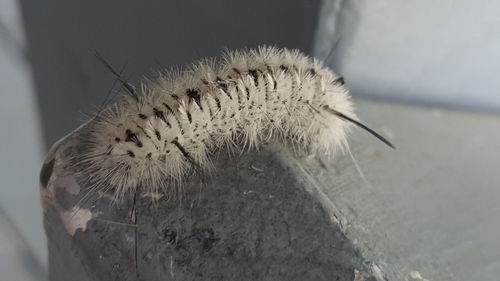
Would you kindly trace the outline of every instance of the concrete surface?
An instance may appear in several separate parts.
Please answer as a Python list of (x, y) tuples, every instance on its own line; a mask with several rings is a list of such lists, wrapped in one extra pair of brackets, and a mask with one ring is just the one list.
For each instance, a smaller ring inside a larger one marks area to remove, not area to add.
[(151, 198), (139, 195), (115, 206), (110, 205), (110, 196), (105, 194), (100, 200), (97, 195), (81, 201), (90, 190), (85, 186), (86, 176), (70, 166), (69, 159), (79, 152), (81, 139), (89, 135), (84, 129), (78, 131), (59, 146), (53, 155), (49, 154), (42, 170), (41, 192), (45, 208), (45, 225), (49, 242), (49, 275), (51, 281), (144, 280), (253, 280), (382, 281), (383, 277), (377, 265), (362, 257), (344, 233), (329, 200), (313, 186), (300, 163), (282, 148), (263, 147), (259, 152), (254, 151), (237, 156), (229, 156), (224, 152), (216, 156), (214, 161), (215, 173), (209, 178), (191, 177), (185, 184), (181, 193), (171, 198), (161, 198), (156, 209), (152, 205)]
[[(150, 234), (172, 224), (180, 228), (191, 241), (203, 241), (193, 238), (193, 216), (203, 217), (207, 223), (217, 221), (217, 232), (240, 227), (238, 220), (223, 221), (223, 217), (241, 213), (230, 208), (238, 202), (244, 205), (244, 197), (259, 198), (253, 209), (261, 208), (276, 215), (274, 203), (291, 187), (289, 200), (301, 198), (307, 202), (313, 198), (330, 216), (340, 221), (340, 230), (364, 259), (375, 261), (388, 280), (448, 280), (465, 281), (474, 280), (495, 281), (500, 274), (500, 244), (497, 240), (500, 235), (500, 188), (500, 175), (497, 170), (500, 165), (500, 116), (462, 113), (437, 109), (413, 107), (356, 100), (359, 115), (367, 124), (388, 136), (398, 146), (395, 152), (365, 133), (355, 130), (350, 139), (352, 152), (367, 180), (363, 179), (348, 153), (330, 160), (319, 157), (279, 158), (303, 181), (301, 185), (307, 192), (297, 191), (295, 183), (284, 184), (278, 190), (258, 185), (259, 193), (237, 188), (226, 194), (229, 183), (218, 187), (209, 183), (202, 189), (197, 185), (191, 186), (200, 190), (196, 204), (207, 204), (207, 209), (182, 205), (177, 208), (164, 206), (165, 217), (148, 216), (150, 210), (146, 210), (140, 219), (151, 227), (142, 237), (151, 241), (163, 237)], [(240, 164), (229, 176), (250, 173), (252, 181), (261, 183), (265, 178), (260, 173), (270, 163), (250, 162), (247, 156), (233, 160)], [(268, 218), (259, 210), (248, 210), (249, 221), (267, 226), (255, 233), (241, 228), (246, 238), (259, 237), (259, 232), (265, 233), (267, 243), (280, 245), (266, 229), (279, 222), (268, 223)], [(182, 255), (167, 247), (149, 248), (145, 244), (144, 255), (169, 265), (171, 256), (182, 259)], [(324, 229), (330, 223), (323, 220), (310, 239), (325, 239), (332, 230)], [(280, 204), (284, 215), (300, 213), (299, 220), (308, 220), (304, 207), (290, 209)], [(88, 223), (91, 229), (109, 229), (112, 225), (101, 222)], [(310, 229), (310, 224), (297, 224), (294, 232)], [(84, 235), (77, 230), (76, 238), (83, 239)], [(169, 267), (157, 271), (170, 274)], [(251, 212), (258, 212), (259, 216), (253, 217)], [(149, 266), (144, 259), (142, 266)], [(281, 179), (281, 171), (275, 175)], [(330, 253), (339, 253), (333, 249)], [(203, 264), (203, 259), (197, 261)]]
[(324, 161), (328, 172), (310, 168), (311, 175), (316, 179), (321, 190), (328, 196), (339, 211), (348, 236), (364, 250), (367, 257), (378, 261), (390, 280), (404, 280), (404, 274), (416, 271), (429, 280), (496, 281), (500, 275), (500, 172), (500, 115), (473, 114), (437, 109), (358, 101), (358, 110), (361, 120), (388, 135), (398, 148), (393, 152), (358, 130), (350, 139), (353, 154), (367, 178), (368, 183), (363, 181), (348, 154), (333, 161)]

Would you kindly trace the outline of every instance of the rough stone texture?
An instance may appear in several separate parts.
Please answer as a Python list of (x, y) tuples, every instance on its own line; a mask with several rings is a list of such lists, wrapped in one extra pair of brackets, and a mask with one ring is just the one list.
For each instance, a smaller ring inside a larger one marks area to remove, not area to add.
[[(315, 185), (314, 181), (299, 161), (284, 149), (267, 146), (260, 150), (231, 156), (222, 153), (214, 157), (215, 173), (209, 178), (194, 177), (185, 184), (183, 192), (167, 200), (163, 197), (156, 208), (149, 197), (130, 198), (118, 206), (110, 206), (110, 196), (82, 198), (87, 192), (80, 174), (68, 165), (67, 158), (77, 152), (81, 130), (66, 139), (48, 155), (43, 168), (41, 192), (45, 208), (45, 226), (49, 241), (50, 280), (73, 280), (270, 280), (382, 280), (382, 275), (375, 265), (364, 258), (345, 235), (331, 203)], [(72, 208), (80, 202), (81, 210)]]

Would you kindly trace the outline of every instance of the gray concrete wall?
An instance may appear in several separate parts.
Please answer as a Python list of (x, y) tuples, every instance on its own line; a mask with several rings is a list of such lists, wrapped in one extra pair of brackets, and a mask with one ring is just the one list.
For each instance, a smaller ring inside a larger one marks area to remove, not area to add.
[(373, 98), (380, 98), (428, 105), (464, 108), (478, 110), (500, 111), (500, 51), (500, 18), (498, 14), (500, 2), (488, 0), (471, 1), (463, 0), (448, 1), (418, 0), (401, 1), (395, 0), (372, 1), (366, 0), (324, 0), (321, 12), (320, 24), (316, 38), (315, 54), (324, 58), (334, 42), (341, 38), (337, 49), (330, 61), (331, 66), (346, 78), (348, 84), (355, 95)]
[(50, 0), (46, 1), (20, 0), (28, 42), (28, 53), (32, 64), (47, 146), (74, 129), (84, 117), (82, 113), (91, 113), (103, 102), (107, 93), (113, 84), (113, 77), (94, 56), (94, 49), (98, 51), (118, 69), (123, 69), (123, 77), (134, 83), (144, 76), (150, 76), (160, 69), (177, 65), (185, 65), (203, 56), (216, 56), (225, 48), (253, 47), (262, 44), (301, 49), (308, 52), (312, 47), (320, 0), (306, 1), (269, 1), (265, 0), (247, 1), (218, 0), (212, 1), (189, 0), (185, 1), (148, 1), (116, 0), (64, 1)]

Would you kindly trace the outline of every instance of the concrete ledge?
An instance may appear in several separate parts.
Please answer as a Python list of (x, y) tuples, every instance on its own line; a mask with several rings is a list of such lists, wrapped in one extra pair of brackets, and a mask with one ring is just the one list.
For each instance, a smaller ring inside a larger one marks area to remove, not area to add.
[[(213, 177), (202, 182), (197, 178), (188, 181), (181, 196), (167, 200), (161, 199), (158, 208), (152, 207), (150, 198), (132, 198), (118, 206), (111, 206), (109, 197), (105, 196), (98, 200), (84, 200), (79, 211), (75, 211), (75, 206), (87, 192), (80, 174), (69, 167), (67, 159), (78, 152), (78, 139), (82, 131), (78, 131), (63, 141), (48, 155), (43, 168), (41, 192), (45, 208), (45, 227), (49, 242), (50, 281), (67, 280), (253, 280), (329, 280), (370, 281), (383, 280), (382, 274), (376, 265), (364, 258), (349, 239), (345, 236), (332, 204), (315, 186), (314, 181), (297, 158), (292, 157), (283, 149), (268, 147), (238, 156), (218, 155), (214, 161), (216, 171)], [(315, 161), (318, 169), (323, 169), (319, 161)]]

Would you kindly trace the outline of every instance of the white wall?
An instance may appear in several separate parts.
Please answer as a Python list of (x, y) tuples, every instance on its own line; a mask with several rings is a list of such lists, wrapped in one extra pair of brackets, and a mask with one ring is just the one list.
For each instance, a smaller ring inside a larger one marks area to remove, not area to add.
[(346, 82), (355, 95), (394, 99), (420, 103), (500, 111), (500, 2), (491, 0), (468, 1), (464, 0), (382, 0), (378, 1), (358, 0), (324, 0), (320, 20), (320, 27), (316, 36), (315, 54), (319, 57), (325, 57), (334, 42), (340, 37), (339, 45), (330, 60), (333, 68), (346, 78)]
[[(14, 232), (20, 234), (20, 238), (26, 242), (39, 262), (45, 266), (47, 258), (45, 236), (42, 225), (42, 216), (38, 188), (38, 175), (43, 155), (43, 142), (40, 125), (40, 120), (34, 94), (31, 73), (25, 54), (25, 43), (19, 9), (15, 0), (2, 0), (0, 4), (0, 79), (2, 103), (0, 101), (0, 126), (1, 130), (0, 145), (0, 212), (0, 216), (4, 211), (9, 220), (15, 227)], [(0, 261), (0, 275), (6, 278), (5, 273), (12, 269), (3, 267), (13, 263), (10, 259), (8, 263)], [(0, 244), (0, 251), (6, 247), (11, 247), (11, 241), (2, 240)], [(0, 227), (5, 231), (9, 224), (2, 223)]]

